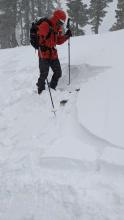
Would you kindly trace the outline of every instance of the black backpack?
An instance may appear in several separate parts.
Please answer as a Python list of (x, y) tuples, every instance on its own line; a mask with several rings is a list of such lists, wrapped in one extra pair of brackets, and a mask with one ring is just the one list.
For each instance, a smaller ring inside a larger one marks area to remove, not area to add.
[(53, 30), (51, 23), (47, 17), (43, 17), (39, 19), (37, 19), (34, 21), (32, 23), (30, 30), (30, 42), (32, 46), (36, 49), (40, 48), (39, 47), (39, 38), (37, 34), (38, 29), (38, 25), (39, 25), (43, 22), (45, 21), (46, 22), (49, 24), (49, 31), (46, 37), (47, 40), (50, 36)]

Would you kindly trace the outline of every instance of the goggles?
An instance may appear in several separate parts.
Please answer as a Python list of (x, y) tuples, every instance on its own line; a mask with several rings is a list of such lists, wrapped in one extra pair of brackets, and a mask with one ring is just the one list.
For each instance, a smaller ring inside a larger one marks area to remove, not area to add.
[(60, 19), (60, 20), (57, 21), (57, 25), (60, 26), (64, 25), (64, 21)]

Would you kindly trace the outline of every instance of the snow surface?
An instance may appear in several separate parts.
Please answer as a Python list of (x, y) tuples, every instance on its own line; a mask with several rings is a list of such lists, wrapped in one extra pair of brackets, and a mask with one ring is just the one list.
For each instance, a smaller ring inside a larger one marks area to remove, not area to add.
[[(123, 220), (124, 212), (124, 136), (123, 138), (124, 124), (123, 116), (124, 108), (123, 95), (124, 91), (123, 82), (124, 81), (123, 72), (124, 67), (123, 58), (124, 44), (123, 46), (124, 31), (120, 31), (101, 35), (71, 38), (71, 85), (68, 87), (68, 43), (58, 47), (63, 72), (63, 76), (59, 83), (57, 91), (52, 91), (53, 98), (56, 112), (56, 118), (53, 112), (47, 87), (41, 96), (37, 95), (35, 84), (39, 75), (37, 55), (31, 47), (23, 47), (12, 49), (0, 50), (0, 159), (0, 220), (109, 220)], [(60, 100), (69, 99), (66, 105), (60, 107)], [(80, 88), (79, 92), (75, 92), (75, 88)]]

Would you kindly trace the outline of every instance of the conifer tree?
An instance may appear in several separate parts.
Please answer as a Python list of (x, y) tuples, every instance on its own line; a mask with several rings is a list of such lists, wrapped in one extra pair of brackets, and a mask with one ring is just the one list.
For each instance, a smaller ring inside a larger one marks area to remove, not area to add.
[(112, 31), (115, 30), (124, 29), (124, 0), (118, 0), (117, 9), (116, 11), (115, 9), (116, 14), (115, 18), (116, 16), (116, 22), (112, 27), (110, 30)]
[(55, 0), (54, 1), (52, 0), (45, 0), (44, 5), (45, 3), (45, 16), (47, 16), (47, 17), (51, 16), (53, 11), (55, 8), (54, 3), (55, 5)]
[(45, 17), (43, 16), (47, 17), (51, 16), (52, 13), (55, 8), (55, 3), (58, 1), (54, 0), (55, 1), (51, 0), (47, 0), (41, 1), (43, 0), (37, 0), (37, 6), (36, 6), (38, 10), (38, 14), (37, 12), (38, 17)]
[(61, 9), (62, 8), (61, 1), (62, 0), (56, 0), (56, 2), (57, 8)]
[(27, 45), (30, 43), (29, 38), (30, 24), (30, 10), (31, 12), (30, 5), (30, 1), (28, 0), (22, 0), (23, 8), (23, 24), (24, 22), (23, 27), (25, 35), (25, 41)]
[(1, 0), (0, 3), (0, 7), (1, 11), (0, 16), (0, 48), (5, 48), (16, 47), (18, 44), (16, 38), (16, 32), (15, 34), (16, 26), (16, 21), (17, 5), (17, 1), (15, 0), (8, 0), (10, 1)]
[(100, 26), (103, 21), (103, 19), (105, 16), (107, 12), (106, 9), (108, 7), (108, 3), (112, 2), (112, 0), (91, 0), (90, 3), (89, 14), (91, 27), (92, 31), (96, 34), (98, 34), (98, 31)]
[(83, 29), (83, 28), (88, 22), (88, 12), (87, 5), (85, 4), (80, 0), (67, 0), (66, 6), (67, 4), (68, 9), (67, 11), (69, 16), (72, 20), (73, 21), (72, 26), (73, 35), (77, 36), (82, 35), (85, 33)]

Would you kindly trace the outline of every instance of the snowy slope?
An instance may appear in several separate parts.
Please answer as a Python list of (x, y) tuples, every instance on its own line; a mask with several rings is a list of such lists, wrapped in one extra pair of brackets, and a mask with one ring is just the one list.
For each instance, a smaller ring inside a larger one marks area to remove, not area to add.
[[(123, 146), (124, 148), (124, 137), (123, 133), (124, 129), (124, 120), (123, 114), (124, 110), (123, 93), (123, 83), (124, 79), (123, 72), (124, 69), (123, 56), (124, 45), (120, 43), (124, 37), (124, 31), (120, 31), (113, 34), (106, 35), (100, 36), (94, 39), (94, 44), (98, 46), (98, 50), (95, 50), (94, 45), (92, 45), (90, 39), (87, 42), (89, 46), (88, 52), (90, 56), (86, 53), (85, 53), (84, 57), (82, 53), (82, 59), (87, 60), (89, 65), (94, 65), (96, 69), (96, 76), (91, 79), (88, 83), (83, 84), (80, 96), (81, 101), (83, 98), (82, 107), (79, 100), (79, 116), (84, 126), (86, 126), (90, 131), (104, 139), (105, 139), (116, 145)], [(87, 50), (85, 46), (83, 48), (83, 54)], [(101, 70), (98, 70), (98, 67), (101, 68)]]
[[(56, 118), (53, 113), (47, 88), (40, 97), (35, 92), (35, 85), (38, 75), (38, 61), (37, 56), (31, 47), (24, 47), (4, 50), (0, 50), (0, 148), (0, 220), (99, 220), (123, 220), (124, 212), (124, 192), (123, 188), (124, 180), (124, 160), (123, 137), (123, 66), (123, 43), (124, 31), (120, 31), (103, 35), (78, 37), (71, 39), (71, 87), (68, 86), (68, 55), (67, 44), (58, 47), (63, 71), (63, 76), (60, 81), (56, 92), (52, 91), (53, 98), (56, 110)], [(60, 106), (59, 101), (64, 98), (68, 98), (68, 103), (64, 106)], [(75, 92), (74, 89), (80, 87), (80, 92)], [(72, 93), (68, 93), (71, 89)]]

